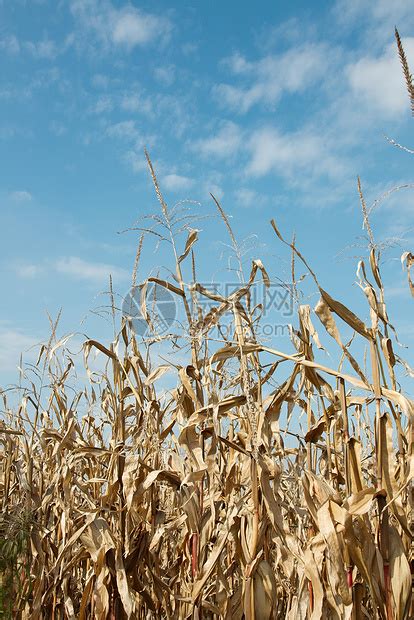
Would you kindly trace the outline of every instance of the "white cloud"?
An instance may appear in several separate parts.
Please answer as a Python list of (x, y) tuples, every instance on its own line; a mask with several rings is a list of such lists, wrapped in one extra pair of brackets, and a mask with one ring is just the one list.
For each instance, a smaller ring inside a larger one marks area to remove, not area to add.
[(303, 19), (303, 16), (297, 11), (295, 16), (278, 22), (274, 24), (270, 23), (266, 23), (256, 32), (255, 41), (258, 48), (264, 50), (269, 50), (280, 49), (282, 45), (288, 44), (302, 46), (304, 41), (313, 41), (317, 39), (318, 35), (317, 23), (313, 22), (308, 19)]
[(213, 195), (219, 202), (223, 200), (224, 196), (224, 191), (222, 187), (213, 181), (206, 181), (204, 184), (204, 194), (206, 198), (211, 200), (211, 198), (210, 194), (214, 194)]
[(137, 9), (131, 7), (114, 13), (114, 24), (112, 34), (113, 41), (118, 44), (124, 45), (129, 48), (133, 48), (137, 45), (142, 45), (158, 37), (165, 35), (170, 29), (169, 21), (164, 18), (149, 14), (145, 14)]
[(110, 81), (108, 77), (102, 74), (95, 74), (92, 79), (92, 85), (96, 88), (100, 88), (104, 89), (108, 88)]
[(364, 34), (369, 38), (370, 44), (375, 43), (368, 34), (370, 35), (374, 32), (381, 37), (380, 44), (382, 44), (385, 37), (388, 39), (393, 36), (393, 30), (395, 26), (403, 28), (411, 28), (413, 23), (413, 13), (411, 4), (405, 0), (376, 0), (373, 2), (370, 0), (337, 0), (334, 6), (334, 14), (340, 24), (351, 25), (357, 23), (361, 25), (363, 19), (366, 24), (364, 28)]
[(194, 56), (197, 54), (199, 47), (199, 43), (191, 42), (186, 42), (188, 43), (184, 43), (181, 47), (181, 50), (185, 56)]
[(143, 152), (137, 152), (134, 150), (129, 150), (124, 157), (125, 161), (131, 168), (134, 173), (139, 173), (146, 169), (147, 165), (145, 157)]
[[(352, 93), (358, 98), (369, 104), (370, 108), (386, 116), (400, 116), (405, 110), (409, 110), (409, 101), (397, 51), (396, 44), (388, 45), (380, 56), (367, 56), (362, 58), (355, 63), (348, 65), (346, 72)], [(414, 38), (405, 38), (403, 43), (409, 64), (414, 66)]]
[(165, 17), (147, 13), (132, 6), (127, 6), (119, 9), (114, 7), (112, 3), (107, 0), (71, 0), (71, 11), (79, 23), (81, 30), (84, 34), (90, 32), (94, 33), (101, 42), (106, 46), (114, 45), (130, 51), (137, 46), (142, 46), (155, 40), (159, 42), (169, 35), (171, 28), (171, 22)]
[(16, 371), (20, 360), (20, 355), (23, 354), (24, 359), (34, 361), (36, 357), (37, 351), (34, 347), (39, 344), (39, 340), (32, 336), (27, 335), (19, 328), (9, 326), (7, 323), (0, 324), (0, 372), (11, 372)]
[(315, 177), (327, 176), (334, 178), (344, 172), (344, 166), (335, 156), (331, 154), (329, 146), (320, 135), (305, 130), (293, 133), (287, 133), (283, 134), (273, 127), (266, 127), (252, 133), (248, 146), (250, 153), (250, 159), (247, 169), (247, 173), (258, 177), (274, 172), (286, 178), (293, 179), (303, 173)]
[(174, 83), (175, 79), (175, 65), (168, 65), (170, 66), (158, 67), (154, 71), (154, 76), (156, 80), (160, 83), (165, 86), (170, 86)]
[(52, 59), (56, 58), (59, 53), (59, 50), (55, 42), (49, 39), (45, 39), (37, 42), (28, 42), (24, 43), (25, 47), (33, 57), (40, 59)]
[(233, 155), (240, 149), (242, 142), (242, 133), (239, 127), (234, 122), (226, 122), (218, 132), (210, 137), (194, 141), (191, 146), (191, 150), (200, 154), (205, 157), (214, 156), (220, 158), (225, 158)]
[(23, 263), (15, 265), (15, 270), (18, 277), (26, 279), (31, 279), (39, 275), (43, 270), (41, 266), (35, 264)]
[[(17, 136), (26, 137), (24, 138), (30, 137), (33, 135), (31, 130), (25, 127), (24, 129), (21, 125), (14, 125), (9, 124), (0, 126), (0, 140), (9, 140)], [(0, 89), (0, 100), (3, 94)]]
[(16, 191), (10, 192), (9, 197), (13, 202), (21, 204), (31, 202), (33, 197), (32, 197), (31, 193), (25, 190), (18, 190), (20, 191)]
[[(34, 96), (38, 91), (47, 89), (53, 85), (55, 89), (62, 93), (69, 88), (69, 82), (61, 77), (60, 70), (56, 67), (38, 70), (30, 72), (30, 78), (18, 81), (8, 83), (0, 87), (0, 99), (15, 100), (19, 103)], [(22, 133), (21, 128), (19, 133)], [(27, 128), (25, 132), (27, 135)]]
[(123, 280), (129, 277), (129, 272), (125, 269), (109, 264), (97, 262), (89, 262), (75, 256), (61, 258), (53, 265), (58, 273), (70, 276), (78, 280), (82, 280), (97, 283), (104, 283), (109, 281), (109, 275), (118, 280)]
[(4, 38), (0, 40), (0, 51), (4, 51), (9, 54), (18, 54), (20, 50), (20, 45), (18, 40), (15, 35), (9, 35)]
[(239, 188), (235, 193), (236, 200), (236, 204), (246, 208), (255, 207), (259, 207), (264, 206), (267, 202), (267, 197), (251, 189), (247, 188)]
[(217, 101), (230, 107), (240, 112), (246, 112), (253, 106), (260, 103), (271, 105), (276, 105), (284, 93), (300, 93), (318, 83), (328, 71), (334, 54), (333, 50), (327, 50), (326, 45), (310, 43), (301, 47), (296, 47), (278, 55), (269, 55), (257, 61), (249, 61), (237, 53), (223, 61), (223, 65), (229, 68), (232, 74), (244, 79), (245, 85), (239, 86), (225, 83), (217, 85), (213, 88), (213, 93)]
[(127, 121), (122, 121), (113, 125), (109, 126), (106, 131), (106, 134), (110, 137), (126, 140), (130, 140), (134, 141), (139, 138), (139, 134), (136, 128), (135, 123), (132, 119)]
[(55, 136), (60, 137), (64, 135), (67, 131), (67, 127), (58, 121), (54, 120), (50, 122), (49, 126), (50, 130)]
[(173, 173), (167, 175), (162, 178), (162, 184), (167, 190), (174, 191), (186, 190), (192, 187), (195, 182), (190, 178)]
[(103, 283), (108, 282), (110, 274), (115, 279), (120, 280), (124, 280), (129, 277), (129, 273), (126, 269), (111, 264), (98, 262), (88, 261), (76, 256), (71, 256), (67, 257), (62, 257), (55, 260), (47, 260), (38, 264), (20, 261), (11, 266), (17, 276), (23, 279), (32, 279), (39, 276), (46, 275), (49, 277), (54, 273), (70, 276), (77, 280), (88, 281), (92, 283)]
[(111, 112), (113, 108), (113, 103), (111, 97), (107, 95), (104, 96), (100, 97), (99, 97), (92, 109), (93, 113), (99, 115), (107, 112)]
[(136, 112), (146, 114), (153, 114), (154, 105), (153, 101), (149, 98), (144, 97), (144, 96), (137, 92), (131, 92), (124, 95), (121, 101), (121, 108), (129, 112)]

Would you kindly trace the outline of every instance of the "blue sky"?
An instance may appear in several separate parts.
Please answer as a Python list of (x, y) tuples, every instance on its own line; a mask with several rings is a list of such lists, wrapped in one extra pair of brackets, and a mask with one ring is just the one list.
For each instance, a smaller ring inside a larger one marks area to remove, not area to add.
[[(270, 230), (269, 221), (273, 216), (289, 239), (295, 230), (299, 246), (331, 293), (368, 316), (355, 280), (356, 257), (365, 254), (356, 179), (360, 174), (368, 205), (391, 188), (413, 182), (411, 155), (387, 143), (386, 136), (409, 147), (414, 145), (414, 128), (393, 38), (394, 25), (399, 28), (409, 61), (414, 69), (414, 15), (407, 0), (309, 2), (133, 2), (98, 0), (0, 0), (0, 225), (2, 294), (0, 304), (0, 385), (13, 381), (19, 353), (48, 337), (48, 311), (53, 318), (63, 308), (61, 332), (80, 332), (99, 339), (111, 336), (107, 323), (92, 312), (108, 301), (104, 294), (110, 272), (119, 295), (127, 293), (137, 244), (137, 233), (117, 234), (133, 225), (139, 216), (159, 209), (142, 155), (144, 144), (151, 154), (166, 199), (171, 206), (181, 200), (193, 200), (195, 213), (215, 215), (209, 192), (214, 193), (230, 216), (239, 240), (248, 238), (246, 259), (261, 257), (271, 277), (289, 277), (289, 257)], [(391, 246), (384, 254), (383, 275), (389, 287), (389, 301), (402, 342), (412, 343), (410, 296), (400, 261), (401, 253), (413, 249), (413, 189), (402, 189), (381, 202), (371, 216), (377, 240)], [(217, 267), (227, 238), (222, 221), (214, 218), (200, 222), (199, 270), (201, 280), (225, 278), (225, 266)], [(139, 278), (170, 263), (166, 250), (145, 242)]]

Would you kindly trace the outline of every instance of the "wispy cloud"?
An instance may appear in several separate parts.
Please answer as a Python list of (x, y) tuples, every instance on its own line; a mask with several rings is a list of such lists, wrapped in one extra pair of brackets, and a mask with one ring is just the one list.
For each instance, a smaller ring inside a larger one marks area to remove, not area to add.
[(210, 194), (212, 194), (217, 200), (222, 201), (225, 195), (225, 193), (222, 187), (216, 184), (206, 183), (205, 182), (204, 188), (204, 192), (205, 198), (210, 199)]
[(166, 66), (162, 66), (155, 68), (154, 72), (154, 76), (157, 81), (161, 84), (165, 86), (170, 86), (174, 83), (176, 75), (176, 69), (174, 65), (168, 65)]
[(24, 359), (34, 361), (37, 353), (35, 347), (39, 344), (39, 340), (34, 337), (27, 334), (21, 329), (15, 327), (7, 323), (0, 323), (0, 340), (1, 344), (0, 351), (0, 372), (11, 372), (15, 373), (19, 363), (21, 354), (23, 354)]
[[(363, 26), (363, 33), (370, 45), (383, 44), (384, 38), (389, 39), (395, 25), (399, 27), (411, 29), (414, 23), (414, 17), (411, 4), (405, 0), (377, 0), (373, 2), (369, 0), (337, 0), (333, 9), (334, 15), (341, 26)], [(377, 37), (373, 37), (374, 33)]]
[[(406, 89), (395, 44), (391, 44), (379, 55), (365, 56), (353, 64), (349, 64), (346, 71), (352, 93), (358, 98), (369, 105), (371, 109), (385, 116), (398, 117), (408, 109)], [(404, 38), (403, 43), (408, 60), (411, 66), (414, 62), (414, 38)]]
[(20, 43), (15, 35), (8, 35), (1, 39), (0, 40), (0, 51), (3, 51), (9, 54), (18, 54), (20, 50)]
[(328, 71), (333, 55), (333, 50), (328, 50), (326, 45), (322, 44), (309, 43), (300, 47), (295, 47), (277, 55), (268, 55), (256, 61), (250, 61), (238, 53), (224, 60), (223, 64), (235, 77), (244, 82), (241, 86), (227, 83), (222, 83), (214, 86), (213, 94), (218, 102), (239, 112), (246, 112), (256, 104), (276, 105), (285, 93), (290, 94), (302, 92), (318, 83)]
[(21, 204), (31, 202), (33, 197), (31, 193), (25, 190), (17, 190), (9, 193), (9, 199), (15, 203)]
[(134, 173), (140, 173), (147, 168), (147, 164), (143, 152), (138, 150), (131, 149), (126, 152), (124, 156), (124, 160), (127, 165), (131, 168)]
[(58, 273), (72, 277), (76, 279), (96, 283), (103, 283), (108, 282), (109, 275), (118, 280), (124, 280), (129, 277), (129, 273), (126, 269), (116, 266), (104, 263), (96, 262), (90, 262), (75, 256), (60, 258), (54, 266)]
[[(27, 138), (32, 136), (32, 130), (25, 127), (24, 128), (20, 125), (11, 124), (7, 124), (0, 127), (0, 141), (12, 140), (13, 138), (20, 137)], [(0, 100), (2, 97), (2, 93), (0, 89)]]
[(162, 177), (162, 186), (168, 190), (174, 192), (183, 190), (187, 190), (193, 186), (195, 182), (191, 178), (173, 173), (172, 174), (168, 174)]
[(19, 102), (31, 98), (39, 91), (46, 89), (52, 85), (56, 87), (57, 82), (61, 93), (66, 83), (62, 80), (58, 67), (51, 67), (53, 68), (39, 70), (34, 72), (31, 72), (29, 77), (21, 83), (7, 83), (0, 86), (0, 99), (9, 100), (15, 100)]
[(52, 59), (56, 58), (60, 51), (58, 46), (52, 39), (45, 39), (35, 42), (25, 42), (24, 46), (31, 55), (36, 58), (41, 59)]
[(15, 265), (15, 271), (17, 276), (24, 279), (30, 279), (34, 278), (43, 272), (43, 268), (41, 265), (21, 262), (20, 262)]
[(119, 8), (115, 8), (113, 4), (107, 0), (71, 0), (71, 12), (77, 20), (81, 31), (86, 34), (92, 34), (106, 47), (114, 46), (129, 51), (138, 46), (143, 46), (155, 40), (159, 41), (166, 38), (170, 34), (172, 27), (170, 20), (163, 16), (145, 12), (130, 5)]
[(293, 179), (301, 174), (306, 173), (317, 178), (324, 176), (335, 178), (344, 172), (344, 164), (327, 148), (327, 144), (321, 136), (308, 130), (304, 130), (292, 133), (282, 133), (274, 127), (265, 127), (252, 133), (248, 146), (250, 153), (250, 160), (247, 166), (247, 174), (258, 177), (263, 176), (273, 171), (286, 178)]
[(67, 132), (67, 127), (62, 123), (58, 121), (54, 120), (50, 122), (49, 126), (50, 130), (55, 136), (60, 137), (66, 134)]
[(110, 137), (116, 138), (129, 141), (135, 141), (139, 139), (140, 135), (133, 120), (126, 120), (109, 126), (106, 131), (106, 134)]
[(241, 188), (235, 191), (236, 204), (241, 206), (245, 208), (249, 208), (262, 207), (268, 203), (268, 197), (254, 190), (247, 188)]
[(112, 32), (112, 39), (117, 44), (123, 45), (130, 49), (136, 46), (145, 44), (158, 37), (163, 36), (169, 33), (171, 27), (169, 21), (163, 17), (156, 16), (151, 14), (146, 14), (132, 7), (127, 7), (126, 9), (117, 11), (113, 14), (114, 18), (114, 24)]
[(0, 51), (3, 51), (11, 55), (15, 55), (25, 51), (30, 54), (33, 58), (47, 60), (54, 60), (59, 55), (63, 53), (69, 49), (73, 43), (73, 36), (70, 32), (62, 41), (58, 42), (46, 37), (36, 41), (19, 40), (14, 34), (9, 34), (0, 39)]
[(154, 136), (147, 134), (141, 134), (136, 125), (135, 121), (131, 120), (127, 120), (107, 126), (105, 134), (108, 138), (116, 139), (121, 144), (121, 148), (126, 148), (126, 150), (120, 154), (121, 160), (135, 173), (139, 173), (146, 168), (146, 162), (143, 151), (144, 145), (150, 148), (154, 141)]
[(124, 94), (121, 100), (120, 107), (124, 110), (128, 112), (133, 112), (145, 114), (153, 114), (154, 108), (153, 103), (150, 98), (145, 96), (142, 93), (135, 91)]
[(9, 266), (18, 277), (24, 279), (32, 279), (46, 276), (50, 279), (55, 274), (64, 275), (79, 281), (88, 282), (92, 284), (103, 284), (108, 282), (110, 274), (116, 281), (123, 281), (129, 278), (129, 271), (121, 267), (109, 263), (90, 261), (77, 256), (65, 256), (55, 259), (46, 259), (37, 263), (28, 261), (18, 260), (13, 263)]
[(91, 109), (93, 113), (98, 115), (111, 112), (113, 110), (114, 104), (111, 95), (104, 95), (99, 97)]
[(111, 81), (109, 77), (103, 74), (95, 74), (92, 78), (91, 82), (94, 87), (100, 89), (107, 89), (109, 86)]
[(240, 149), (242, 142), (242, 132), (238, 125), (230, 121), (222, 124), (222, 127), (216, 132), (205, 138), (194, 141), (191, 145), (191, 150), (205, 157), (214, 156), (220, 158), (225, 158), (233, 155)]

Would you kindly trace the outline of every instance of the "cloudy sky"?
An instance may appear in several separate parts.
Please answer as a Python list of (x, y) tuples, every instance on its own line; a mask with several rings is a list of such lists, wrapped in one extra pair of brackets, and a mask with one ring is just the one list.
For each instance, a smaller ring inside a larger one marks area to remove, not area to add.
[[(413, 183), (413, 156), (389, 143), (385, 137), (414, 148), (414, 129), (394, 41), (394, 25), (399, 28), (409, 60), (414, 71), (414, 14), (406, 0), (291, 2), (258, 1), (196, 2), (100, 0), (0, 0), (0, 242), (0, 269), (2, 292), (0, 299), (0, 385), (12, 380), (19, 353), (47, 337), (51, 318), (63, 307), (61, 332), (75, 331), (97, 337), (107, 336), (107, 323), (95, 314), (106, 303), (109, 273), (113, 276), (115, 290), (122, 296), (128, 290), (137, 242), (137, 232), (118, 233), (133, 226), (139, 217), (158, 209), (143, 155), (144, 145), (150, 152), (165, 196), (170, 206), (187, 199), (201, 216), (216, 214), (209, 193), (214, 193), (230, 216), (238, 239), (246, 242), (246, 260), (260, 256), (272, 277), (285, 277), (289, 262), (268, 224), (273, 216), (289, 238), (295, 230), (298, 244), (328, 290), (345, 301), (359, 296), (355, 280), (356, 258), (365, 254), (356, 176), (361, 178), (368, 205), (393, 187)], [(386, 244), (383, 270), (402, 341), (411, 342), (410, 299), (399, 259), (404, 250), (413, 250), (414, 190), (405, 187), (382, 200), (371, 213), (376, 240)], [(225, 252), (226, 232), (220, 219), (200, 220), (200, 279), (224, 277), (216, 263)], [(139, 279), (170, 262), (166, 252), (145, 241)]]

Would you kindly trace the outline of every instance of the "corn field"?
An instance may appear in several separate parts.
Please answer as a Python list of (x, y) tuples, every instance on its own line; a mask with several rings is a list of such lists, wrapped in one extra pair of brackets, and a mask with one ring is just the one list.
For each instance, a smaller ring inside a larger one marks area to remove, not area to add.
[[(367, 260), (358, 263), (357, 279), (371, 319), (367, 323), (324, 289), (294, 241), (288, 242), (273, 220), (274, 242), (290, 247), (292, 279), (291, 293), (296, 302), (297, 315), (288, 352), (266, 345), (256, 336), (264, 308), (253, 305), (251, 291), (257, 282), (271, 286), (264, 263), (254, 259), (245, 278), (240, 274), (240, 285), (228, 296), (213, 293), (197, 281), (196, 266), (197, 229), (187, 227), (185, 242), (174, 234), (174, 211), (167, 208), (148, 155), (147, 160), (161, 208), (156, 222), (173, 251), (175, 272), (168, 281), (151, 275), (140, 286), (141, 310), (151, 328), (152, 316), (146, 295), (149, 285), (156, 285), (172, 293), (185, 318), (184, 332), (176, 342), (172, 335), (138, 338), (127, 320), (122, 320), (112, 344), (89, 339), (83, 345), (84, 365), (90, 381), (81, 386), (75, 375), (78, 362), (69, 351), (67, 338), (57, 338), (57, 324), (53, 324), (49, 341), (43, 347), (16, 404), (7, 392), (2, 392), (3, 412), (0, 424), (0, 616), (4, 618), (58, 619), (233, 619), (408, 619), (413, 617), (411, 564), (413, 520), (413, 405), (398, 381), (401, 373), (412, 378), (414, 373), (397, 352), (395, 329), (389, 319), (380, 268), (380, 251), (374, 242), (361, 187), (360, 198), (370, 245)], [(299, 270), (308, 273), (319, 299), (315, 307), (299, 302)], [(163, 339), (180, 352), (180, 363), (162, 363), (152, 351)], [(317, 329), (332, 346), (331, 367), (319, 362), (323, 348)], [(237, 243), (228, 219), (219, 203), (215, 202), (237, 256)], [(409, 252), (402, 255), (408, 274), (407, 296), (414, 293), (410, 272), (414, 257)], [(97, 352), (104, 361), (104, 370), (93, 371), (91, 361)], [(143, 237), (156, 229), (143, 231), (133, 275), (136, 279)], [(163, 388), (166, 372), (175, 379), (174, 389)], [(210, 310), (204, 312), (202, 300), (207, 298)], [(299, 433), (298, 419), (306, 428)]]

